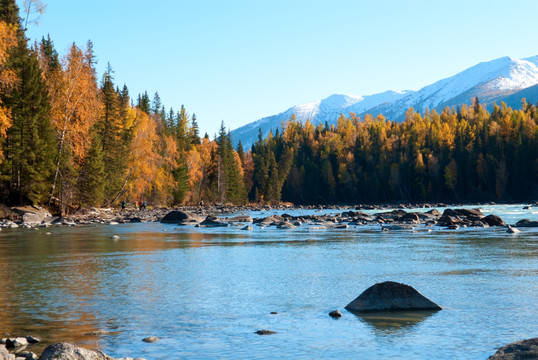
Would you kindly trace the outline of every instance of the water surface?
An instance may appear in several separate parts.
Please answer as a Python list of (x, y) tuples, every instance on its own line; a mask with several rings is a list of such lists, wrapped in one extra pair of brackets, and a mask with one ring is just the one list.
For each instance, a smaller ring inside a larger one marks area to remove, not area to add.
[[(524, 229), (517, 235), (507, 234), (504, 228), (446, 230), (421, 226), (414, 230), (381, 232), (379, 226), (351, 227), (347, 229), (314, 229), (305, 227), (289, 230), (254, 227), (254, 231), (241, 231), (240, 227), (210, 228), (145, 223), (136, 224), (4, 230), (0, 232), (0, 332), (15, 335), (32, 334), (43, 338), (43, 346), (58, 341), (66, 341), (105, 352), (114, 357), (139, 356), (149, 359), (260, 358), (285, 357), (303, 359), (321, 358), (438, 359), (486, 359), (499, 347), (510, 342), (537, 336), (538, 308), (538, 229)], [(344, 310), (345, 305), (374, 283), (388, 280), (409, 284), (443, 307), (442, 311), (426, 314), (406, 313), (395, 316), (358, 316)], [(496, 213), (512, 224), (523, 217), (538, 220), (538, 209), (523, 210), (521, 206), (482, 207), (483, 213)], [(340, 309), (344, 316), (336, 321), (327, 315), (333, 309)], [(148, 336), (161, 337), (160, 341), (149, 345), (140, 340)], [(276, 331), (272, 336), (258, 336), (254, 332), (261, 329)], [(99, 330), (109, 331), (102, 335), (84, 335)]]

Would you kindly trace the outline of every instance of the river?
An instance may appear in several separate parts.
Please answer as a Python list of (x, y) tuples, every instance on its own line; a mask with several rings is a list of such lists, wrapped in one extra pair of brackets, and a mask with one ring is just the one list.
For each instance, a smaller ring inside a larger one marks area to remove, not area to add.
[[(240, 227), (202, 228), (155, 223), (25, 229), (4, 229), (0, 233), (0, 333), (16, 336), (32, 335), (42, 337), (43, 343), (29, 350), (39, 353), (45, 345), (59, 341), (71, 342), (84, 347), (101, 350), (114, 357), (143, 357), (147, 359), (261, 359), (266, 358), (323, 359), (485, 359), (501, 346), (514, 341), (538, 336), (538, 228), (522, 228), (518, 235), (507, 234), (505, 228), (463, 228), (456, 231), (420, 226), (413, 230), (381, 232), (379, 226), (364, 226), (345, 229), (323, 229), (305, 226), (289, 230), (253, 226), (253, 231), (242, 231)], [(431, 314), (404, 314), (387, 318), (373, 316), (363, 317), (348, 312), (343, 308), (369, 286), (387, 280), (401, 282), (412, 286), (444, 309)], [(538, 220), (538, 208), (524, 209), (522, 205), (481, 207), (484, 214), (499, 214), (508, 224), (524, 218)], [(342, 310), (343, 318), (333, 319), (327, 314), (334, 309)], [(275, 335), (259, 336), (254, 332), (262, 329), (273, 330)], [(154, 343), (141, 342), (146, 336), (156, 336), (161, 339)], [(267, 212), (250, 214), (255, 217), (271, 214)], [(109, 332), (99, 335), (86, 335), (97, 331)]]

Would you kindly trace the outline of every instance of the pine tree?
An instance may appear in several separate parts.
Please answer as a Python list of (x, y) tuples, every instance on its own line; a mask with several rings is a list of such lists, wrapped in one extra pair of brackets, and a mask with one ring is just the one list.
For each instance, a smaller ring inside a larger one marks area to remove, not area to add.
[(147, 91), (145, 91), (144, 94), (138, 96), (137, 105), (139, 109), (149, 115), (149, 114), (151, 110), (149, 95), (148, 97)]
[(191, 144), (196, 145), (200, 144), (199, 131), (196, 115), (193, 113), (191, 120), (190, 135), (190, 140)]
[[(19, 77), (18, 86), (10, 91), (2, 94), (2, 101), (11, 111), (12, 125), (7, 131), (7, 135), (5, 152), (6, 158), (1, 167), (3, 178), (7, 180), (7, 184), (4, 188), (9, 189), (11, 202), (22, 203), (42, 203), (46, 195), (46, 189), (50, 183), (53, 156), (54, 152), (54, 137), (52, 128), (50, 124), (50, 107), (49, 96), (42, 75), (36, 51), (28, 49), (26, 39), (23, 33), (20, 29), (17, 33), (17, 46), (12, 50), (6, 67), (15, 71)], [(0, 12), (0, 19), (20, 27), (19, 19), (15, 2), (3, 0)]]
[(102, 145), (103, 159), (105, 166), (105, 192), (106, 198), (112, 200), (121, 189), (125, 178), (124, 174), (127, 168), (127, 163), (129, 140), (128, 128), (126, 130), (125, 118), (122, 118), (122, 112), (126, 117), (125, 109), (122, 109), (122, 94), (117, 92), (114, 87), (113, 78), (113, 72), (109, 64), (107, 69), (103, 77), (103, 81), (101, 91), (102, 102), (104, 106), (104, 110), (98, 128)]
[(98, 206), (102, 205), (105, 199), (105, 187), (106, 179), (104, 156), (102, 148), (103, 148), (99, 135), (95, 132), (92, 136), (91, 146), (80, 172), (79, 179), (79, 200), (82, 205), (91, 206), (89, 205)]

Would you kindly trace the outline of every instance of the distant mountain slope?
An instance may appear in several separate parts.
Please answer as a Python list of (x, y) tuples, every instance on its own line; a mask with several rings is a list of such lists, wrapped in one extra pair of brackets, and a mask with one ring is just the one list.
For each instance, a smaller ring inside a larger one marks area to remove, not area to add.
[(506, 101), (516, 107), (520, 105), (522, 97), (526, 97), (529, 102), (535, 103), (538, 99), (538, 88), (534, 88), (538, 83), (538, 55), (528, 58), (519, 60), (506, 57), (480, 63), (453, 76), (424, 87), (417, 91), (387, 91), (382, 93), (365, 96), (357, 96), (334, 94), (325, 99), (295, 106), (279, 114), (263, 118), (232, 131), (232, 137), (236, 143), (240, 140), (247, 149), (258, 139), (259, 128), (265, 138), (270, 130), (274, 131), (278, 128), (294, 114), (299, 121), (303, 123), (308, 119), (315, 125), (326, 122), (330, 124), (335, 123), (340, 114), (348, 115), (352, 112), (362, 116), (369, 113), (375, 116), (382, 114), (389, 119), (402, 122), (409, 106), (422, 112), (425, 108), (442, 110), (446, 106), (452, 107), (471, 102), (471, 98), (478, 97), (482, 103), (490, 105), (494, 102)]

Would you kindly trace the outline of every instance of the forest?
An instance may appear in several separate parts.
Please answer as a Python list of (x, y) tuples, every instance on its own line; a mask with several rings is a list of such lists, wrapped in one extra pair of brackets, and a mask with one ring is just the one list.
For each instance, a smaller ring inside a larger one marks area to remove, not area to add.
[(260, 137), (251, 149), (243, 149), (241, 142), (235, 149), (229, 131), (222, 122), (214, 139), (199, 134), (196, 116), (189, 114), (183, 105), (179, 110), (164, 107), (157, 92), (150, 98), (146, 92), (132, 98), (126, 85), (115, 84), (114, 71), (110, 65), (102, 76), (98, 75), (91, 41), (81, 47), (73, 44), (66, 54), (59, 55), (50, 36), (29, 45), (15, 0), (0, 0), (0, 202), (11, 205), (22, 204), (46, 205), (63, 215), (84, 206), (116, 206), (122, 201), (146, 201), (151, 205), (173, 206), (195, 204), (242, 204), (253, 203), (276, 204), (283, 201), (299, 204), (342, 204), (396, 202), (530, 201), (538, 196), (538, 151), (537, 108), (523, 99), (521, 109), (512, 109), (503, 104), (495, 105), (490, 113), (476, 98), (473, 105), (420, 112), (408, 108), (405, 121), (398, 123), (382, 117), (341, 115), (334, 124), (302, 124), (293, 117), (265, 138)]

